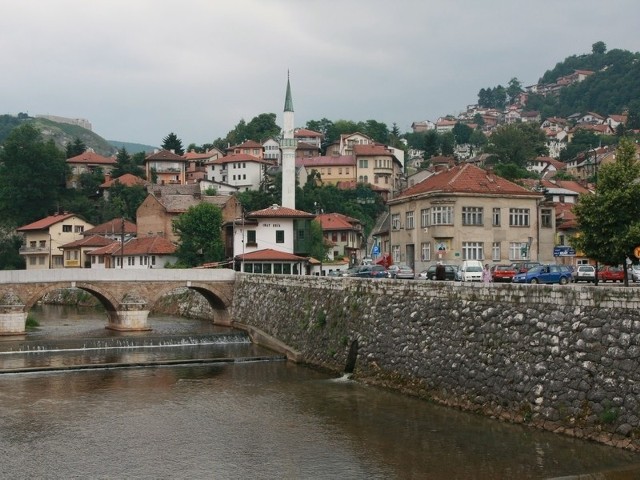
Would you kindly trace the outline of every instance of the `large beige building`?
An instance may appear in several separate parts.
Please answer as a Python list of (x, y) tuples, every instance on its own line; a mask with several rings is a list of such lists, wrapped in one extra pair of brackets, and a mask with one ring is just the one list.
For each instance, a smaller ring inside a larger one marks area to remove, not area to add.
[(490, 265), (524, 260), (553, 262), (555, 212), (553, 205), (544, 202), (544, 196), (470, 164), (463, 164), (437, 173), (408, 189), (389, 202), (390, 209), (389, 252), (395, 263), (407, 263), (419, 272), (430, 264), (439, 261), (459, 264), (465, 260), (479, 260)]
[(47, 217), (16, 229), (24, 236), (23, 245), (18, 252), (25, 258), (27, 270), (61, 268), (75, 268), (82, 267), (82, 260), (78, 251), (63, 252), (61, 246), (84, 238), (84, 231), (95, 227), (76, 214), (66, 212)]

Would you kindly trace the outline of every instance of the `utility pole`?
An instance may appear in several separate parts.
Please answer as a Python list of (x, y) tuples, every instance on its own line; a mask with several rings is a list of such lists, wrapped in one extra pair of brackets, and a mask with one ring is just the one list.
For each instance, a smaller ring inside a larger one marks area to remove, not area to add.
[(124, 267), (124, 249), (125, 229), (125, 220), (124, 215), (121, 219), (121, 269), (125, 268)]

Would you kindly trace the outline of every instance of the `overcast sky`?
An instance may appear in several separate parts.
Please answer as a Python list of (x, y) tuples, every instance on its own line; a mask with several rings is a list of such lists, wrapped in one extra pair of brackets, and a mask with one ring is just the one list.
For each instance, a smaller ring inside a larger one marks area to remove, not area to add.
[(604, 41), (609, 49), (640, 51), (640, 0), (621, 0), (331, 0), (0, 0), (0, 49), (2, 53), (0, 81), (0, 113), (46, 114), (89, 119), (95, 132), (107, 139), (159, 145), (167, 134), (174, 131), (185, 145), (207, 143), (225, 135), (242, 119), (248, 121), (262, 113), (277, 113), (277, 123), (281, 125), (287, 74), (290, 69), (296, 126), (304, 126), (308, 120), (377, 120), (409, 132), (412, 121), (433, 120), (447, 114), (457, 114), (476, 101), (479, 88), (506, 85), (513, 76), (528, 86), (568, 55), (590, 53), (593, 42)]

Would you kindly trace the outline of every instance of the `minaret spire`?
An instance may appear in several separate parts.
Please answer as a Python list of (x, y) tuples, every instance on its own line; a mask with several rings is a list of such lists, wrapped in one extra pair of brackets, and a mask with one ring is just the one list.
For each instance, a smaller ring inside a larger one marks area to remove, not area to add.
[(283, 119), (282, 137), (280, 143), (282, 155), (282, 206), (288, 208), (295, 209), (295, 156), (296, 144), (294, 134), (294, 116), (293, 105), (290, 82), (289, 70), (287, 73), (287, 81)]

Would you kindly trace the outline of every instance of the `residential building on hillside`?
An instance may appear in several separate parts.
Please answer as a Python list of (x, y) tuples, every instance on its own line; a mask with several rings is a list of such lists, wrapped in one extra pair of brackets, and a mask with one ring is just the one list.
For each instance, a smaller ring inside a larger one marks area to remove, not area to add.
[(223, 156), (222, 152), (215, 148), (204, 153), (198, 153), (193, 150), (184, 154), (183, 157), (187, 160), (186, 175), (186, 179), (187, 183), (197, 183), (201, 180), (206, 178), (206, 164)]
[(294, 137), (298, 144), (303, 143), (315, 146), (319, 150), (320, 150), (324, 136), (323, 134), (315, 131), (303, 128), (299, 128), (294, 130)]
[(552, 261), (553, 257), (554, 235), (554, 205), (545, 203), (542, 193), (533, 192), (471, 164), (465, 163), (437, 173), (403, 192), (397, 197), (389, 201), (390, 215), (390, 246), (393, 263), (406, 263), (418, 271), (437, 261), (459, 263), (465, 260), (479, 260), (490, 264), (509, 263), (520, 260)]
[(241, 207), (235, 196), (231, 195), (206, 196), (201, 194), (200, 185), (171, 185), (161, 186), (157, 185), (149, 187), (149, 194), (139, 207), (136, 213), (138, 238), (149, 236), (161, 236), (176, 244), (180, 239), (173, 230), (173, 220), (185, 212), (191, 207), (203, 202), (214, 204), (221, 208), (223, 217), (223, 223), (230, 222), (237, 218), (241, 217)]
[(65, 161), (70, 168), (71, 172), (66, 181), (66, 188), (77, 188), (79, 179), (82, 174), (91, 174), (99, 172), (105, 175), (110, 174), (113, 169), (117, 164), (117, 160), (112, 157), (105, 157), (96, 153), (91, 149), (87, 149), (84, 153), (70, 158)]
[(159, 185), (182, 184), (186, 184), (186, 168), (189, 160), (168, 150), (159, 150), (150, 155), (145, 158), (145, 165), (146, 177), (149, 181)]
[(216, 191), (216, 195), (232, 195), (238, 192), (239, 188), (230, 184), (221, 182), (218, 182), (211, 180), (204, 179), (199, 181), (200, 189), (204, 196), (208, 190), (212, 189)]
[(298, 142), (296, 147), (295, 154), (295, 158), (301, 158), (316, 157), (320, 155), (320, 148), (314, 144), (310, 144), (303, 142)]
[(279, 165), (281, 161), (280, 145), (276, 138), (268, 138), (262, 145), (264, 153), (263, 156), (265, 160), (269, 161), (274, 164)]
[(206, 178), (216, 182), (228, 184), (235, 187), (240, 191), (254, 190), (258, 190), (265, 179), (266, 170), (272, 163), (261, 158), (247, 154), (232, 154), (227, 156), (216, 159), (206, 164)]
[(328, 251), (328, 256), (330, 260), (334, 260), (340, 257), (344, 257), (350, 260), (351, 265), (359, 264), (364, 254), (363, 248), (365, 244), (363, 225), (359, 220), (339, 213), (324, 213), (316, 216), (315, 220), (319, 222), (322, 228), (325, 244), (331, 245)]
[(566, 170), (566, 165), (565, 163), (550, 157), (540, 156), (528, 162), (526, 167), (528, 171), (534, 172), (542, 176), (548, 175), (558, 171), (562, 171)]
[(234, 146), (227, 148), (227, 155), (249, 155), (260, 159), (264, 159), (264, 152), (263, 145), (257, 142), (252, 140), (248, 140), (239, 145)]
[(376, 143), (370, 137), (358, 132), (351, 134), (342, 134), (337, 142), (335, 142), (328, 146), (326, 153), (329, 156), (346, 156), (353, 155), (353, 147), (356, 145), (366, 145)]
[[(20, 227), (15, 230), (23, 236), (23, 244), (18, 253), (25, 258), (27, 270), (65, 268), (65, 262), (61, 248), (64, 245), (83, 238), (83, 232), (94, 226), (78, 215), (71, 213), (63, 213), (49, 216), (32, 223)], [(80, 263), (80, 257), (76, 260)]]
[(428, 120), (423, 120), (425, 121), (417, 121), (412, 123), (411, 126), (413, 133), (417, 133), (424, 132), (426, 131), (435, 129), (435, 124), (432, 122)]
[(358, 183), (370, 184), (389, 191), (391, 196), (401, 188), (402, 165), (390, 149), (382, 145), (376, 144), (357, 144), (352, 147), (356, 162), (356, 179)]
[(64, 245), (59, 248), (63, 252), (64, 264), (64, 268), (91, 268), (91, 261), (89, 255), (92, 251), (107, 246), (117, 241), (99, 235), (90, 235)]
[(343, 156), (338, 155), (334, 156), (324, 156), (300, 158), (296, 158), (296, 167), (304, 167), (308, 175), (314, 172), (319, 174), (321, 182), (326, 185), (335, 185), (340, 182), (347, 181), (355, 181), (356, 177), (356, 163), (354, 155), (345, 155)]
[(116, 241), (106, 246), (92, 250), (88, 254), (91, 268), (106, 269), (116, 268), (129, 269), (140, 269), (163, 268), (169, 263), (175, 263), (177, 260), (176, 253), (176, 246), (166, 238), (155, 236), (136, 238), (130, 240), (125, 243), (123, 249), (121, 242)]

